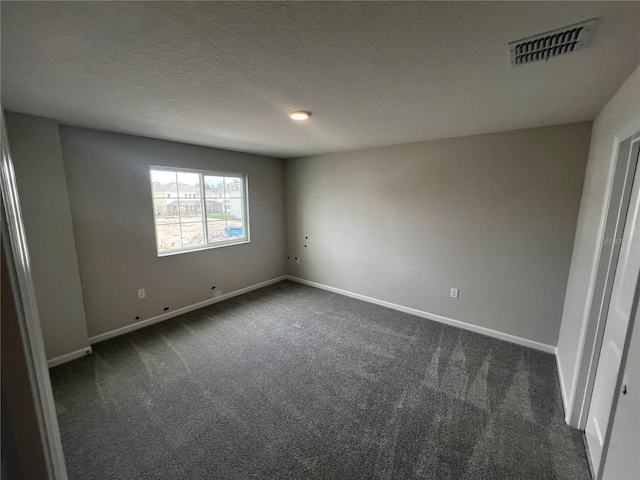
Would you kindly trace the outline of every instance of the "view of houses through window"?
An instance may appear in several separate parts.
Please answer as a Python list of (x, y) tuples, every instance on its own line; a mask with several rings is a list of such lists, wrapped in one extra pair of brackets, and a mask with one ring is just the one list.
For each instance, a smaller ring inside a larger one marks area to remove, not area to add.
[(194, 250), (212, 246), (232, 244), (248, 240), (247, 234), (246, 205), (246, 186), (245, 175), (156, 167), (150, 168), (158, 254), (167, 253), (177, 250)]

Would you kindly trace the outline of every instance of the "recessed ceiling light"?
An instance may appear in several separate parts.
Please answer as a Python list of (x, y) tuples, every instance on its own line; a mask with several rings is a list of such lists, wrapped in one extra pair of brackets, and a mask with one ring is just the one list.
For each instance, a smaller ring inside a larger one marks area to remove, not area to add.
[(294, 111), (289, 114), (289, 117), (293, 120), (302, 121), (306, 120), (311, 116), (311, 112), (303, 111)]

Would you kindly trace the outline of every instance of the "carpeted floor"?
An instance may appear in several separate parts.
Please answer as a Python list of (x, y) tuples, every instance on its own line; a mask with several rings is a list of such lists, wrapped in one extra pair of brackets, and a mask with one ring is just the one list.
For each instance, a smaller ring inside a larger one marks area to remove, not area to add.
[(285, 281), (93, 346), (95, 354), (50, 370), (70, 479), (413, 479), (590, 479), (581, 434), (564, 423), (553, 356), (321, 290)]

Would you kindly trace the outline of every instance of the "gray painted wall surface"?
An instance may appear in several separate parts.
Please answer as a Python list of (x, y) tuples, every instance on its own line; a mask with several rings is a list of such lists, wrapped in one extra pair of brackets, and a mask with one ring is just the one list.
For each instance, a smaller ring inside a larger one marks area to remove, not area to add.
[[(215, 294), (209, 287), (216, 285), (216, 292), (227, 293), (284, 275), (284, 166), (282, 160), (272, 158), (60, 125), (60, 129), (83, 291), (89, 336), (94, 336), (134, 323), (137, 315), (142, 320), (163, 314), (163, 307), (168, 306), (173, 310), (212, 298)], [(251, 243), (162, 257), (157, 257), (149, 169), (150, 165), (169, 166), (248, 173)], [(138, 300), (136, 291), (141, 288), (146, 288), (146, 299)]]
[[(289, 274), (313, 281), (554, 346), (557, 341), (588, 152), (591, 122), (573, 124), (458, 138), (287, 160), (286, 168)], [(452, 286), (461, 289), (458, 301), (448, 297)], [(294, 263), (293, 256), (301, 256), (301, 264)]]
[(87, 332), (69, 201), (57, 121), (49, 119), (7, 112), (6, 123), (16, 176), (32, 268), (32, 275), (47, 356), (50, 359), (88, 347)]
[[(582, 350), (582, 339), (588, 316), (598, 252), (600, 248), (602, 237), (601, 230), (606, 212), (611, 169), (615, 158), (614, 151), (616, 136), (636, 122), (640, 122), (640, 66), (627, 80), (594, 120), (588, 161), (578, 221), (559, 337), (557, 355), (563, 386), (570, 409), (574, 398), (573, 386), (578, 380), (575, 376), (575, 370), (580, 361)], [(577, 409), (574, 409), (572, 424), (577, 425)], [(584, 371), (580, 373), (582, 382), (588, 372)]]

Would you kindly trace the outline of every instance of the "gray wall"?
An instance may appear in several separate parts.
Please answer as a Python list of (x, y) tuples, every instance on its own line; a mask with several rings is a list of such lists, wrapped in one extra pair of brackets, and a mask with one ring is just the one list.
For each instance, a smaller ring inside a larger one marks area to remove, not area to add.
[(15, 169), (27, 241), (31, 259), (32, 275), (47, 356), (48, 360), (88, 347), (87, 331), (71, 216), (58, 130), (58, 124), (55, 120), (7, 112), (6, 117), (7, 130)]
[[(212, 298), (214, 293), (209, 287), (216, 285), (216, 292), (227, 293), (284, 275), (284, 166), (282, 160), (197, 146), (65, 126), (60, 126), (60, 130), (82, 283), (88, 331), (90, 337), (134, 323), (137, 315), (143, 320), (163, 314), (163, 307), (168, 306), (173, 310)], [(157, 257), (149, 171), (149, 165), (158, 165), (248, 173), (251, 243), (162, 257)], [(137, 300), (138, 288), (146, 288), (146, 300)]]
[[(443, 140), (288, 160), (286, 164), (288, 251), (287, 273), (301, 278), (554, 346), (557, 341), (588, 152), (591, 122), (572, 124)], [(449, 297), (451, 286), (461, 289), (458, 301)], [(302, 257), (299, 265), (292, 260), (294, 256)]]
[[(558, 344), (557, 355), (564, 397), (567, 404), (570, 424), (577, 426), (578, 409), (573, 407), (575, 387), (579, 380), (582, 385), (587, 375), (586, 371), (577, 372), (582, 352), (583, 340), (587, 334), (586, 330), (598, 256), (602, 238), (602, 229), (607, 206), (611, 169), (615, 160), (614, 151), (616, 136), (635, 124), (640, 125), (640, 67), (638, 67), (594, 120), (589, 155), (568, 283)], [(593, 347), (592, 343), (586, 347)]]

